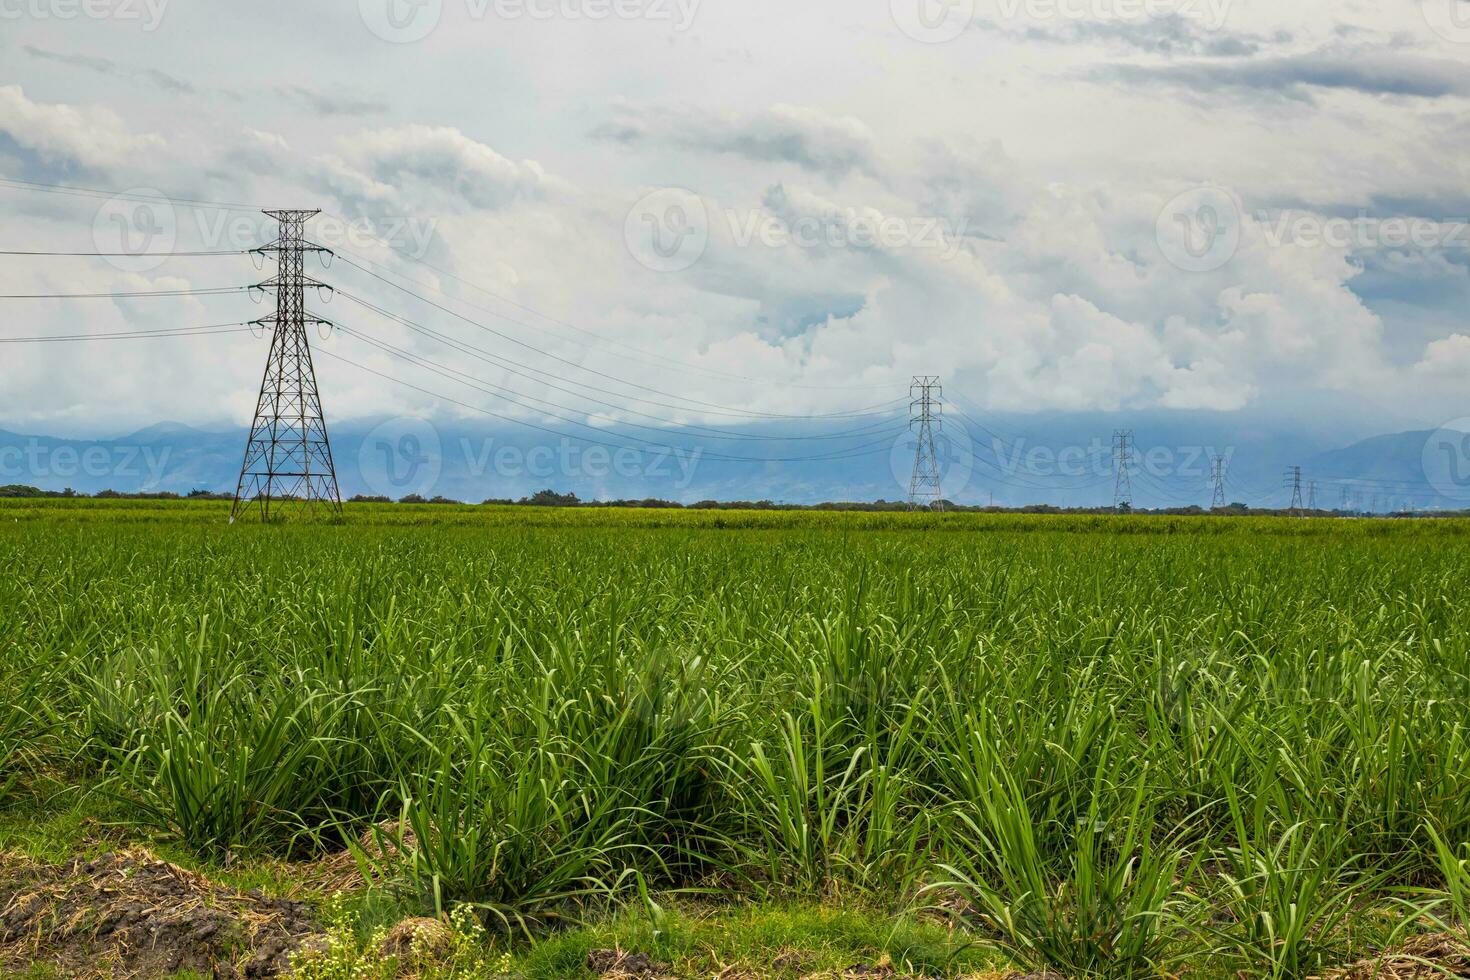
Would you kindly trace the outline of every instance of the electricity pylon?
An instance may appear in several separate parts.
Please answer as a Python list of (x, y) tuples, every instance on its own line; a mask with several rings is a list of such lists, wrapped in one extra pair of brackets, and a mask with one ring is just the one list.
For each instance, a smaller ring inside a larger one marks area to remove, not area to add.
[(1314, 513), (1317, 509), (1317, 481), (1314, 480), (1309, 482), (1308, 489), (1307, 510)]
[(306, 287), (330, 288), (304, 274), (304, 253), (328, 251), (304, 242), (304, 224), (317, 210), (272, 210), (263, 212), (278, 221), (281, 230), (276, 241), (255, 251), (260, 254), (277, 256), (277, 275), (257, 287), (276, 294), (276, 313), (255, 322), (272, 330), (271, 345), (231, 514), (232, 522), (258, 502), (262, 521), (270, 521), (273, 505), (289, 501), (304, 502), (310, 511), (319, 503), (340, 514), (341, 500), (306, 331), (307, 325), (331, 324), (305, 311), (304, 296)]
[(942, 479), (935, 439), (935, 430), (942, 428), (942, 388), (938, 376), (916, 376), (911, 385), (911, 430), (917, 429), (916, 455), (910, 488), (909, 503), (911, 509), (943, 510), (941, 483)]
[(1302, 484), (1302, 474), (1300, 465), (1287, 468), (1286, 479), (1291, 483), (1292, 495), (1290, 509), (1292, 513), (1299, 513), (1303, 507)]
[(1113, 506), (1115, 510), (1131, 510), (1133, 505), (1131, 486), (1131, 474), (1133, 443), (1133, 430), (1115, 430), (1113, 441), (1113, 453), (1116, 473)]
[(1220, 509), (1226, 507), (1226, 495), (1224, 482), (1225, 478), (1225, 459), (1223, 455), (1214, 456), (1212, 474), (1214, 489), (1212, 504), (1212, 509)]

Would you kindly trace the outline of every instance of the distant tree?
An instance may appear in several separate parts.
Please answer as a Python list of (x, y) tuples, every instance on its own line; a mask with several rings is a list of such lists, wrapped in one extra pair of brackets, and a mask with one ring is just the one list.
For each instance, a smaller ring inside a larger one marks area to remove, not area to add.
[(520, 501), (521, 505), (548, 507), (575, 507), (581, 503), (575, 493), (559, 494), (550, 489), (544, 489)]

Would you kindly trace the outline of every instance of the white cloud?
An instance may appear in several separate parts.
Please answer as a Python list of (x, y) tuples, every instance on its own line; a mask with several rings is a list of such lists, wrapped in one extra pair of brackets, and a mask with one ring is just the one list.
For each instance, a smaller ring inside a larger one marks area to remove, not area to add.
[(120, 116), (106, 107), (40, 103), (29, 99), (19, 85), (0, 86), (0, 131), (20, 146), (33, 152), (51, 164), (78, 164), (87, 168), (103, 169), (129, 163), (138, 154), (156, 154), (166, 145), (161, 137), (152, 134), (134, 135), (128, 132)]

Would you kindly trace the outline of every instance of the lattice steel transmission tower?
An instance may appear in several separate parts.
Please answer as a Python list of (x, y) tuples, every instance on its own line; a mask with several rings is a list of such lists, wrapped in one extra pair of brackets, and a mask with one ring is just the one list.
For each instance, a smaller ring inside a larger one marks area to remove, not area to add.
[(1317, 511), (1317, 481), (1313, 480), (1308, 483), (1307, 511)]
[(1131, 510), (1133, 505), (1131, 485), (1131, 474), (1133, 450), (1133, 430), (1115, 430), (1113, 438), (1113, 455), (1116, 473), (1113, 506), (1115, 510)]
[(1286, 478), (1290, 483), (1292, 491), (1290, 510), (1295, 513), (1300, 511), (1303, 505), (1302, 482), (1302, 473), (1300, 465), (1287, 468)]
[(941, 482), (942, 478), (934, 432), (942, 428), (942, 388), (938, 376), (916, 376), (911, 385), (911, 430), (917, 428), (916, 456), (911, 480), (909, 503), (911, 509), (924, 509), (943, 510)]
[(1216, 455), (1213, 460), (1212, 475), (1214, 490), (1212, 502), (1212, 509), (1220, 509), (1227, 506), (1225, 484), (1226, 461), (1224, 455)]
[(232, 510), (232, 522), (258, 503), (262, 520), (270, 521), (273, 506), (286, 502), (301, 502), (311, 511), (320, 503), (335, 513), (341, 513), (341, 499), (307, 335), (307, 325), (331, 324), (305, 311), (305, 292), (308, 287), (330, 288), (304, 274), (304, 253), (328, 251), (304, 241), (304, 223), (319, 212), (315, 210), (272, 210), (263, 212), (278, 221), (281, 230), (276, 241), (255, 251), (277, 258), (277, 274), (258, 287), (276, 294), (276, 312), (255, 322), (272, 330), (271, 345)]

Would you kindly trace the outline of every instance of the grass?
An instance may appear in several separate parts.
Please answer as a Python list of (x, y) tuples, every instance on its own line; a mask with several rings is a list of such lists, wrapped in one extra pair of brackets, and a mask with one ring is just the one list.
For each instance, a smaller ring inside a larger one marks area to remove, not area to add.
[[(818, 951), (816, 970), (884, 954), (947, 976), (1013, 961), (1074, 976), (1309, 976), (1365, 956), (1397, 933), (1465, 922), (1470, 851), (1470, 603), (1463, 582), (1470, 523), (350, 506), (342, 526), (225, 526), (217, 503), (0, 502), (0, 806), (22, 822), (49, 812), (62, 847), (87, 807), (210, 867), (307, 859), (348, 845), (371, 827), (400, 846), (374, 849), (388, 907), (405, 913), (471, 909), (529, 975), (562, 976), (590, 942), (650, 952), (697, 974), (722, 956), (769, 965), (777, 945), (742, 946), (747, 933), (781, 935)], [(813, 929), (825, 921), (845, 922), (827, 960)]]

